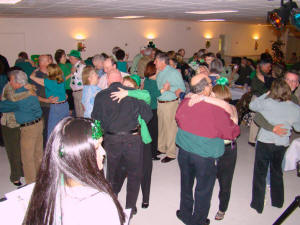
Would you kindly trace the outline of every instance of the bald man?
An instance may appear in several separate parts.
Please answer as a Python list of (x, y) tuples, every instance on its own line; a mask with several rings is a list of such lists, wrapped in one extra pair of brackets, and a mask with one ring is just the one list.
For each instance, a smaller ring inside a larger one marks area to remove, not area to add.
[[(106, 59), (103, 64), (103, 68), (105, 73), (101, 76), (99, 80), (98, 85), (101, 89), (102, 90), (106, 89), (109, 85), (108, 84), (107, 75), (110, 71), (115, 70), (117, 69), (116, 62), (112, 57), (110, 57)], [(122, 77), (128, 76), (131, 74), (125, 73), (120, 71), (120, 73)]]
[[(57, 97), (56, 99), (50, 98), (46, 98), (45, 89), (45, 87), (33, 81), (32, 81), (35, 86), (36, 86), (38, 99), (40, 102), (41, 107), (43, 115), (44, 122), (43, 137), (43, 144), (44, 148), (46, 146), (47, 138), (48, 120), (50, 108), (50, 103), (53, 103), (57, 101)], [(49, 59), (48, 55), (40, 55), (38, 60), (39, 64), (39, 67), (36, 72), (36, 77), (46, 79), (48, 79), (48, 74), (47, 67), (49, 64)]]
[(117, 195), (119, 191), (119, 187), (122, 186), (116, 176), (120, 167), (120, 161), (125, 166), (127, 175), (127, 185), (126, 208), (131, 208), (134, 215), (137, 212), (136, 203), (139, 191), (141, 180), (143, 165), (143, 143), (139, 131), (138, 114), (148, 123), (152, 116), (152, 110), (145, 102), (131, 97), (126, 97), (119, 103), (110, 97), (112, 92), (116, 92), (121, 88), (128, 90), (132, 89), (122, 85), (122, 74), (116, 69), (107, 70), (107, 80), (108, 88), (103, 90), (96, 95), (93, 110), (91, 116), (94, 119), (99, 120), (104, 131), (104, 146), (107, 152), (107, 179), (111, 184), (114, 192)]
[[(181, 189), (180, 208), (176, 213), (177, 217), (186, 224), (193, 225), (204, 225), (209, 224), (208, 215), (213, 188), (216, 179), (217, 167), (217, 159), (223, 155), (224, 151), (224, 139), (229, 140), (233, 140), (239, 135), (240, 131), (239, 127), (230, 119), (230, 115), (222, 108), (208, 103), (204, 101), (197, 103), (192, 106), (189, 105), (191, 98), (185, 98), (180, 104), (176, 113), (176, 119), (178, 126), (178, 130), (175, 143), (179, 146), (178, 161), (181, 173)], [(200, 74), (193, 77), (191, 81), (191, 89), (192, 93), (202, 96), (210, 96), (212, 89), (211, 81), (206, 74)], [(193, 193), (193, 186), (195, 178), (197, 183), (195, 189), (195, 193)]]

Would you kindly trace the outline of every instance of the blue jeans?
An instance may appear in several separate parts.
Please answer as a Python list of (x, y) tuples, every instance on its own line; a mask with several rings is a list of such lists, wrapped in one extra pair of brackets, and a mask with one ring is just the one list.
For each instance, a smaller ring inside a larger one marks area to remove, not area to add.
[(68, 116), (69, 116), (69, 106), (68, 102), (64, 102), (66, 103), (58, 104), (52, 104), (50, 105), (50, 109), (48, 121), (47, 137), (49, 138), (52, 131), (58, 122), (59, 122), (64, 118)]
[[(191, 153), (179, 148), (178, 161), (180, 169), (181, 177), (181, 188), (180, 211), (179, 216), (182, 221), (186, 224), (191, 225), (204, 225), (209, 212), (210, 207), (210, 203), (215, 182), (217, 172), (216, 159), (212, 158), (208, 158), (202, 157), (196, 154)], [(196, 184), (195, 192), (193, 195), (193, 188), (195, 178), (197, 183)]]

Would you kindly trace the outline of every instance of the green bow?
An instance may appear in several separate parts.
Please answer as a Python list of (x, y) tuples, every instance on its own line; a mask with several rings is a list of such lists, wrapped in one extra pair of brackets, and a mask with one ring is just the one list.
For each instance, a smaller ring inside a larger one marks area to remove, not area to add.
[(93, 124), (92, 122), (92, 138), (95, 140), (100, 139), (103, 135), (103, 133), (100, 122), (101, 121), (95, 120)]
[(223, 86), (227, 85), (229, 83), (227, 78), (226, 77), (222, 77), (218, 79), (217, 78), (216, 84)]

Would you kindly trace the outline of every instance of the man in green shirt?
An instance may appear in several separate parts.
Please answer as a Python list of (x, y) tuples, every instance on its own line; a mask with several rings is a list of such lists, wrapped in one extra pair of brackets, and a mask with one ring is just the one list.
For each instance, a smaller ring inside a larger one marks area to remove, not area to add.
[[(42, 112), (37, 96), (32, 96), (32, 95), (24, 99), (14, 102), (6, 100), (0, 102), (0, 112), (14, 112), (17, 124), (20, 124), (21, 134), (20, 140), (21, 152), (21, 157), (25, 179), (26, 183), (29, 184), (35, 181), (42, 159), (43, 151), (43, 138), (42, 134), (43, 128)], [(28, 90), (23, 87), (29, 82), (26, 75), (23, 71), (15, 70), (10, 73), (10, 84), (15, 91), (15, 93), (22, 93)]]
[(145, 48), (143, 48), (145, 47), (141, 48), (140, 53), (139, 53), (133, 58), (133, 62), (131, 67), (130, 70), (130, 74), (137, 74), (137, 67), (140, 60), (143, 56)]
[[(164, 53), (159, 53), (156, 57), (155, 62), (154, 62), (158, 71), (158, 74), (156, 79), (158, 88), (162, 94), (158, 98), (158, 105), (157, 109), (158, 121), (158, 150), (162, 153), (166, 154), (166, 157), (160, 162), (165, 163), (170, 162), (176, 158), (176, 149), (175, 140), (177, 129), (177, 125), (175, 120), (175, 116), (179, 101), (178, 102), (180, 92), (185, 92), (185, 86), (181, 74), (175, 69), (169, 66), (169, 57)], [(168, 91), (166, 91), (165, 85), (169, 85), (170, 87)]]

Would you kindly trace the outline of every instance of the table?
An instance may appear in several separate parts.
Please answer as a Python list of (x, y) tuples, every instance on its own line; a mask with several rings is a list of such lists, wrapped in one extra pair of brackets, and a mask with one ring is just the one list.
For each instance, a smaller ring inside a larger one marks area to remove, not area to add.
[(232, 96), (232, 100), (239, 100), (247, 91), (247, 90), (243, 88), (234, 87), (230, 88), (230, 89)]
[(299, 160), (300, 162), (300, 138), (298, 138), (294, 140), (293, 141), (289, 147), (286, 152), (285, 157), (284, 171), (295, 170), (296, 168), (296, 164)]

